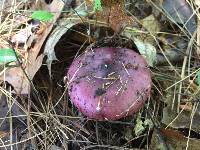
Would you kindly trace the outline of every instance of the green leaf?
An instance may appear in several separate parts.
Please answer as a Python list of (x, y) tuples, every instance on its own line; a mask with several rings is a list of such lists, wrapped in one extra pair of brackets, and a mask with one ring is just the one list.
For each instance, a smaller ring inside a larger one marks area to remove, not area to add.
[(54, 15), (51, 13), (47, 11), (43, 10), (37, 10), (39, 11), (34, 11), (31, 16), (32, 18), (33, 19), (47, 22), (52, 20)]
[(200, 87), (200, 69), (197, 73), (197, 83)]
[(8, 63), (9, 62), (16, 61), (17, 59), (15, 54), (13, 50), (14, 49), (6, 48), (1, 48), (0, 51), (0, 64)]
[(95, 0), (94, 4), (95, 2), (94, 7), (94, 11), (102, 11), (103, 10), (102, 7), (101, 0)]
[(136, 120), (136, 124), (134, 129), (135, 133), (136, 137), (137, 136), (141, 135), (144, 130), (145, 130), (143, 122), (141, 118), (141, 114), (139, 113)]

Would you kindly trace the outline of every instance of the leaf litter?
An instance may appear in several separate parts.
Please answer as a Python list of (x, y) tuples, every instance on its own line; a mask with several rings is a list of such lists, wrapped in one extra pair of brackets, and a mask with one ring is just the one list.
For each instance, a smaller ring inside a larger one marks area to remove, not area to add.
[[(105, 148), (120, 149), (131, 149), (136, 146), (139, 149), (149, 148), (156, 149), (199, 149), (195, 145), (199, 144), (199, 75), (198, 71), (199, 67), (198, 46), (198, 38), (195, 34), (199, 35), (199, 31), (196, 32), (197, 24), (196, 19), (198, 15), (195, 10), (198, 5), (198, 1), (192, 2), (182, 0), (148, 1), (134, 1), (130, 0), (122, 1), (103, 0), (99, 1), (94, 0), (78, 1), (66, 1), (66, 4), (58, 0), (53, 0), (50, 4), (40, 1), (22, 2), (17, 1), (18, 7), (15, 11), (20, 14), (13, 14), (9, 11), (13, 9), (8, 0), (5, 4), (8, 6), (1, 14), (0, 37), (0, 46), (1, 50), (7, 48), (15, 50), (17, 54), (17, 61), (14, 60), (14, 54), (10, 60), (14, 62), (10, 65), (3, 65), (1, 74), (2, 88), (9, 91), (11, 93), (4, 93), (4, 98), (1, 98), (1, 102), (5, 102), (5, 97), (14, 96), (15, 102), (12, 107), (15, 112), (8, 109), (10, 100), (9, 98), (3, 105), (10, 116), (17, 115), (20, 121), (19, 125), (19, 129), (24, 129), (25, 133), (21, 138), (22, 142), (18, 145), (25, 143), (24, 147), (44, 149), (74, 149), (83, 148), (87, 149), (96, 148), (101, 149)], [(82, 114), (80, 114), (70, 101), (63, 83), (63, 78), (66, 72), (62, 70), (68, 68), (73, 59), (83, 53), (86, 47), (90, 48), (103, 46), (109, 46), (126, 47), (135, 49), (144, 56), (151, 68), (154, 87), (152, 91), (151, 99), (139, 113), (127, 118), (117, 121), (111, 121), (99, 122), (85, 118)], [(0, 135), (3, 138), (11, 139), (11, 135), (14, 134), (15, 130), (11, 131), (17, 121), (14, 118), (10, 120), (4, 125), (6, 129), (2, 129)], [(3, 143), (1, 147), (8, 144), (7, 148), (16, 148), (11, 145), (16, 142), (14, 136), (10, 143)], [(10, 19), (9, 14), (13, 17), (20, 18), (15, 21)], [(0, 112), (2, 118), (6, 117), (6, 113)], [(12, 46), (7, 40), (11, 38)], [(46, 142), (38, 143), (37, 140)], [(33, 140), (25, 140), (29, 138)]]

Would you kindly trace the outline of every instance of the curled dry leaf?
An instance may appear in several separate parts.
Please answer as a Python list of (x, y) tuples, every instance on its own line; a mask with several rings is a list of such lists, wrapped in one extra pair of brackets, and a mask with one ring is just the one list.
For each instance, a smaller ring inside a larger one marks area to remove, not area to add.
[(72, 19), (71, 17), (69, 18), (61, 19), (59, 22), (60, 26), (58, 26), (53, 30), (55, 31), (51, 33), (45, 45), (44, 52), (43, 54), (47, 56), (47, 60), (46, 60), (49, 71), (49, 75), (51, 75), (51, 67), (52, 61), (57, 60), (55, 53), (54, 48), (57, 43), (62, 36), (64, 34), (73, 26), (77, 24), (82, 23), (82, 22), (81, 18), (77, 17), (73, 17)]

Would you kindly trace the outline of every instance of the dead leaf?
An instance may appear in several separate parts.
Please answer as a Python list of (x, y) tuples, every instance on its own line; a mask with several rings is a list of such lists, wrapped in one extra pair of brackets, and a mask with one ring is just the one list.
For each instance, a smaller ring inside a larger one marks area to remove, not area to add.
[[(163, 115), (162, 120), (161, 122), (167, 126), (177, 129), (178, 128), (190, 128), (191, 120), (191, 114), (192, 112), (187, 109), (188, 107), (187, 105), (181, 106), (182, 108), (180, 112), (181, 113), (177, 113), (177, 108), (178, 104), (177, 101), (173, 102), (173, 94), (168, 94), (165, 99), (165, 103), (168, 105), (163, 109)], [(200, 122), (199, 118), (200, 112), (199, 114), (200, 108), (200, 106), (198, 106), (197, 110), (194, 115), (191, 128), (195, 131), (199, 132), (200, 130)], [(170, 93), (174, 93), (172, 92), (167, 92)], [(172, 91), (174, 90), (172, 89), (171, 89)], [(186, 107), (186, 111), (185, 109)]]
[(157, 55), (156, 51), (157, 52), (155, 47), (151, 44), (148, 42), (143, 41), (137, 38), (136, 38), (134, 34), (135, 34), (134, 31), (130, 31), (125, 29), (121, 34), (124, 36), (128, 37), (128, 38), (132, 39), (137, 47), (137, 48), (140, 53), (145, 59), (147, 62), (149, 66), (153, 67), (157, 60), (156, 53)]
[(142, 20), (141, 22), (144, 28), (148, 30), (151, 34), (156, 35), (160, 30), (160, 25), (157, 19), (152, 15), (151, 15), (147, 17)]
[[(162, 129), (160, 130), (162, 134), (166, 141), (166, 143), (168, 146), (169, 150), (181, 150), (186, 149), (187, 145), (187, 141), (188, 139), (182, 134), (178, 131), (170, 129)], [(161, 150), (163, 149), (163, 147), (155, 131), (154, 130), (151, 141), (150, 149)], [(200, 140), (196, 139), (190, 139), (188, 145), (188, 150), (198, 150), (199, 148)]]
[[(37, 26), (38, 26), (38, 24), (34, 25), (35, 24), (28, 24), (26, 28), (22, 29), (16, 33), (16, 34), (11, 37), (11, 41), (14, 43), (21, 44), (27, 43), (27, 40), (31, 37), (29, 36), (34, 36), (34, 33), (32, 31), (33, 28)], [(27, 46), (30, 47), (30, 45)]]
[(52, 61), (57, 60), (55, 53), (54, 48), (57, 43), (62, 36), (64, 34), (72, 27), (77, 24), (82, 23), (82, 21), (80, 17), (71, 17), (73, 18), (69, 17), (71, 18), (65, 18), (60, 20), (59, 22), (60, 26), (57, 26), (54, 30), (50, 35), (47, 41), (44, 49), (44, 53), (43, 53), (46, 57), (47, 55), (47, 65), (49, 70), (49, 74), (51, 77), (51, 67)]
[[(164, 125), (169, 125), (170, 127), (177, 128), (190, 128), (191, 118), (191, 112), (185, 111), (181, 112), (180, 116), (175, 110), (172, 110), (166, 107), (166, 108), (163, 109), (163, 116), (162, 123), (166, 124)], [(200, 130), (200, 124), (199, 115), (197, 112), (194, 116), (192, 125), (192, 129), (199, 132)]]
[[(54, 13), (54, 17), (52, 22), (51, 23), (47, 23), (44, 31), (41, 35), (40, 34), (36, 40), (36, 43), (33, 48), (30, 49), (28, 53), (27, 64), (25, 70), (26, 73), (30, 79), (31, 81), (38, 70), (42, 64), (42, 62), (44, 55), (42, 54), (38, 56), (39, 53), (41, 48), (44, 43), (44, 42), (51, 31), (64, 6), (64, 2), (61, 0), (55, 0), (49, 5), (45, 6), (46, 10)], [(14, 88), (17, 94), (28, 94), (29, 92), (29, 88), (30, 84), (25, 75), (24, 74), (23, 70), (19, 67), (15, 68), (12, 68), (5, 71), (5, 78), (4, 78), (3, 74), (0, 78), (2, 81), (8, 81)], [(17, 77), (17, 81), (16, 79)]]
[(5, 70), (5, 76), (4, 78), (2, 74), (1, 79), (1, 80), (6, 81), (9, 83), (13, 86), (14, 86), (15, 92), (19, 94), (27, 94), (29, 89), (29, 83), (27, 79), (24, 74), (24, 73), (20, 67), (14, 67), (16, 68), (11, 68), (7, 70)]
[(155, 47), (151, 44), (147, 42), (144, 42), (136, 38), (134, 38), (134, 42), (138, 49), (140, 53), (146, 60), (149, 66), (153, 67), (154, 65), (155, 63), (156, 65), (156, 52), (157, 52)]
[(133, 18), (127, 15), (124, 11), (124, 1), (120, 0), (115, 1), (109, 0), (102, 0), (103, 11), (97, 11), (96, 16), (97, 16), (97, 20), (100, 21), (108, 23), (109, 26), (117, 33), (118, 33), (128, 25), (134, 24), (133, 23)]

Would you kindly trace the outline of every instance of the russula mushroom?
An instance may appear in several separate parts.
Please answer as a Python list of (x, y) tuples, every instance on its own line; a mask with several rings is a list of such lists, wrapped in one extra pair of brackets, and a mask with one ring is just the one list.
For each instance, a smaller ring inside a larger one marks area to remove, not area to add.
[(125, 117), (134, 113), (138, 111), (144, 104), (150, 95), (151, 85), (152, 84), (150, 71), (146, 62), (142, 56), (130, 49), (122, 48), (112, 48), (98, 48), (92, 49), (84, 53), (74, 60), (71, 65), (67, 73), (68, 83), (68, 90), (71, 100), (75, 105), (85, 116), (99, 120), (116, 120)]

